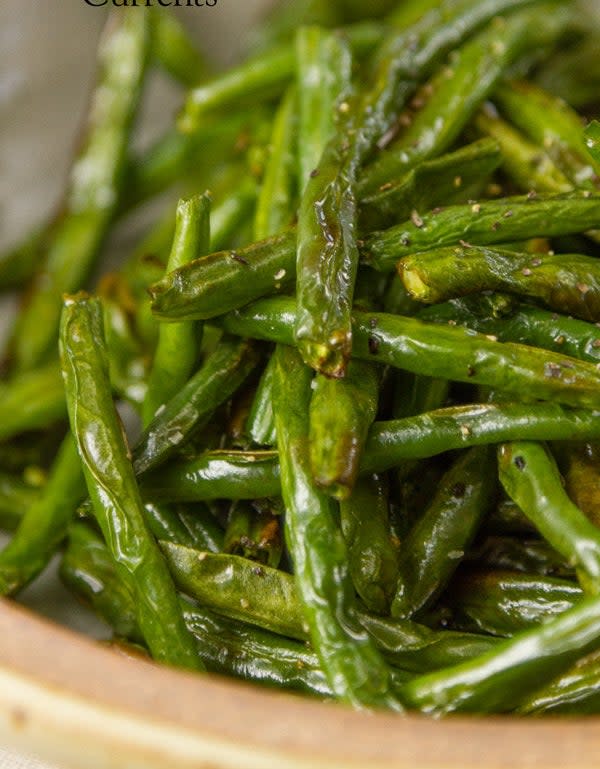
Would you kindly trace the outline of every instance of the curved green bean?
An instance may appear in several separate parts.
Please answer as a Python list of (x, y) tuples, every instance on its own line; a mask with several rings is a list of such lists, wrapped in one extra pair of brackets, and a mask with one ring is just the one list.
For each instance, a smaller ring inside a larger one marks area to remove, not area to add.
[[(190, 321), (176, 324), (162, 324), (159, 329), (159, 336), (149, 376), (143, 406), (143, 420), (146, 426), (151, 422), (159, 408), (177, 394), (189, 378), (197, 358), (197, 328)], [(177, 269), (208, 250), (210, 239), (209, 226), (210, 198), (206, 194), (180, 200), (177, 206), (175, 232), (171, 251), (166, 268), (167, 272)]]
[(499, 449), (499, 473), (502, 484), (509, 495), (535, 524), (544, 538), (575, 567), (583, 588), (596, 594), (600, 589), (600, 532), (569, 499), (562, 485), (559, 472), (553, 459), (543, 445), (523, 440), (501, 445)]
[(184, 624), (174, 587), (161, 554), (145, 524), (143, 508), (123, 432), (113, 405), (108, 378), (108, 365), (102, 327), (102, 309), (99, 301), (82, 294), (65, 299), (61, 322), (60, 351), (71, 428), (81, 460), (96, 519), (117, 565), (118, 572), (135, 597), (136, 618), (146, 642), (155, 658), (172, 664), (195, 669), (202, 668), (194, 643)]

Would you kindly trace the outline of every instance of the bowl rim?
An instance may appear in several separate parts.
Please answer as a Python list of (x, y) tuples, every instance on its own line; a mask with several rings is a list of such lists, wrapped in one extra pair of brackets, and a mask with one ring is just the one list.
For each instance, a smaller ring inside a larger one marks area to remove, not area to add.
[(199, 676), (127, 656), (37, 615), (9, 600), (0, 599), (0, 738), (4, 745), (31, 752), (70, 767), (151, 769), (211, 767), (215, 769), (292, 769), (358, 767), (365, 769), (476, 769), (484, 764), (487, 769), (584, 769), (600, 766), (600, 719), (595, 717), (541, 718), (453, 716), (439, 721), (418, 715), (358, 712), (346, 707), (273, 690), (211, 674)]

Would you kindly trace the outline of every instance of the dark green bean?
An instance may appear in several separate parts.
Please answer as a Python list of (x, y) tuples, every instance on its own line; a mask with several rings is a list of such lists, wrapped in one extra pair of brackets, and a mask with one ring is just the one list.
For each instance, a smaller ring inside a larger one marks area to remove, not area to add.
[(412, 528), (401, 544), (398, 567), (399, 575), (391, 610), (393, 616), (408, 617), (428, 606), (443, 589), (462, 559), (491, 503), (495, 488), (492, 452), (487, 448), (473, 448), (457, 460), (443, 477), (428, 508)]
[[(569, 405), (597, 408), (600, 403), (600, 375), (595, 366), (550, 352), (512, 343), (500, 343), (466, 329), (446, 327), (388, 314), (353, 312), (353, 355), (358, 358), (387, 364), (419, 374), (475, 384), (488, 385), (502, 392), (514, 393), (522, 398), (531, 392), (531, 398), (551, 400)], [(285, 298), (260, 300), (245, 309), (228, 314), (222, 320), (223, 327), (231, 333), (289, 344), (293, 343), (292, 331), (295, 315), (295, 301)]]
[(462, 325), (484, 334), (494, 336), (501, 342), (516, 342), (559, 352), (571, 357), (597, 364), (600, 360), (600, 331), (596, 325), (535, 307), (517, 303), (513, 297), (497, 294), (489, 296), (473, 295), (425, 308), (418, 313), (419, 318), (429, 321)]
[(179, 589), (210, 609), (237, 619), (246, 620), (249, 614), (260, 627), (293, 638), (305, 638), (303, 614), (296, 596), (296, 586), (291, 575), (236, 555), (207, 553), (168, 542), (160, 542), (174, 579)]
[(534, 523), (544, 538), (576, 568), (583, 588), (596, 594), (600, 589), (600, 532), (569, 499), (563, 488), (559, 472), (553, 459), (542, 444), (522, 440), (499, 446), (499, 467), (500, 479), (507, 493)]
[(573, 608), (531, 630), (526, 631), (498, 644), (493, 650), (462, 664), (422, 676), (402, 686), (399, 693), (410, 706), (420, 708), (423, 712), (440, 714), (457, 711), (499, 712), (511, 710), (538, 688), (541, 681), (563, 673), (580, 657), (598, 648), (600, 641), (600, 599), (594, 598), (581, 601)]
[(600, 710), (600, 652), (595, 651), (579, 660), (563, 674), (545, 684), (523, 701), (516, 712), (522, 714), (574, 714), (578, 715), (589, 714), (597, 714)]
[(487, 633), (498, 636), (510, 636), (523, 630), (537, 627), (542, 622), (559, 615), (575, 606), (583, 597), (582, 589), (573, 582), (550, 576), (526, 574), (509, 570), (464, 572), (454, 579), (447, 593), (447, 600), (453, 611), (452, 624), (456, 627), (479, 633)]
[(200, 426), (205, 423), (219, 405), (228, 399), (238, 388), (259, 361), (256, 347), (248, 341), (224, 338), (198, 371), (158, 412), (147, 427), (133, 449), (133, 467), (138, 475), (146, 472), (166, 459)]
[[(337, 132), (348, 132), (348, 120), (345, 116), (350, 108), (352, 59), (349, 48), (342, 40), (330, 35), (314, 46), (309, 62), (307, 54), (299, 57), (299, 87), (300, 103), (303, 109), (299, 147), (300, 184), (303, 190), (298, 214), (296, 276), (297, 313), (295, 336), (304, 360), (318, 371), (329, 376), (342, 376), (351, 347), (350, 310), (358, 260), (352, 232), (356, 215), (352, 186), (354, 172), (343, 168), (345, 152), (338, 147)], [(310, 66), (317, 73), (310, 93), (301, 81), (304, 66)], [(307, 172), (303, 157), (305, 152), (312, 166)], [(316, 136), (309, 131), (314, 126), (320, 126)], [(317, 95), (317, 104), (309, 103)]]
[(386, 485), (381, 477), (373, 475), (360, 480), (354, 487), (350, 496), (340, 504), (340, 522), (348, 553), (348, 565), (351, 578), (357, 593), (370, 610), (382, 614), (387, 613), (398, 577), (397, 548), (393, 543), (389, 523), (388, 498)]
[[(432, 457), (450, 450), (495, 443), (519, 437), (535, 440), (562, 440), (599, 439), (600, 425), (593, 411), (565, 409), (554, 403), (500, 403), (449, 407), (403, 419), (374, 423), (369, 434), (360, 469), (362, 473), (381, 472), (396, 467), (402, 460)], [(168, 463), (159, 474), (146, 476), (141, 483), (142, 492), (150, 499), (173, 501), (192, 501), (224, 498), (233, 499), (250, 499), (279, 495), (281, 490), (279, 474), (278, 454), (274, 451), (214, 451), (201, 454), (197, 459)]]

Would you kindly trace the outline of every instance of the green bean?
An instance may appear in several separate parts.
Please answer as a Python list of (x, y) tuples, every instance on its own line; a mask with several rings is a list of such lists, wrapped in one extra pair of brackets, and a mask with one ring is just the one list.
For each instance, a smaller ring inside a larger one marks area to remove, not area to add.
[(156, 539), (160, 539), (191, 547), (196, 546), (196, 542), (173, 508), (167, 505), (153, 502), (146, 502), (144, 505), (144, 519), (148, 527), (152, 534)]
[(275, 235), (292, 223), (292, 207), (294, 174), (292, 170), (294, 163), (294, 131), (296, 119), (296, 92), (289, 88), (275, 116), (270, 145), (270, 156), (266, 166), (258, 197), (254, 221), (254, 238), (260, 240)]
[(255, 624), (265, 629), (294, 638), (305, 636), (303, 615), (296, 594), (294, 579), (289, 575), (238, 555), (205, 553), (168, 542), (160, 542), (174, 580), (179, 589), (205, 606), (226, 616), (242, 620), (251, 615)]
[[(432, 457), (450, 450), (495, 443), (520, 436), (533, 440), (562, 440), (595, 439), (599, 437), (600, 426), (593, 412), (582, 410), (567, 410), (554, 403), (498, 403), (449, 407), (407, 418), (374, 423), (369, 434), (360, 469), (362, 473), (382, 472), (395, 467), (403, 460)], [(277, 451), (212, 451), (203, 453), (198, 458), (168, 463), (158, 474), (145, 477), (140, 483), (144, 496), (150, 499), (184, 502), (224, 498), (233, 499), (251, 499), (279, 495), (281, 491)]]
[(428, 606), (443, 589), (462, 559), (491, 503), (495, 487), (492, 469), (493, 456), (489, 449), (474, 448), (460, 457), (443, 477), (430, 505), (402, 542), (399, 554), (399, 576), (391, 608), (392, 616), (408, 617)]
[(88, 276), (115, 212), (121, 188), (129, 131), (136, 113), (141, 91), (150, 41), (148, 13), (141, 11), (114, 13), (100, 48), (98, 81), (92, 99), (83, 143), (71, 170), (62, 215), (55, 229), (42, 267), (35, 278), (26, 306), (19, 317), (13, 340), (14, 366), (20, 370), (30, 369), (48, 357), (55, 348), (61, 309), (60, 294), (80, 289)]
[[(190, 321), (176, 324), (162, 324), (159, 330), (159, 338), (149, 376), (143, 407), (143, 418), (146, 425), (151, 422), (159, 408), (179, 392), (189, 378), (197, 358), (197, 328)], [(166, 268), (168, 272), (186, 264), (208, 250), (210, 241), (209, 226), (210, 200), (206, 194), (186, 200), (180, 200), (177, 207), (175, 233), (171, 252)]]
[(228, 399), (238, 388), (255, 366), (258, 358), (256, 347), (248, 341), (224, 338), (198, 371), (158, 412), (146, 428), (133, 449), (133, 467), (138, 475), (146, 472), (164, 461), (200, 426), (205, 423), (219, 405)]
[(155, 659), (190, 668), (201, 668), (194, 643), (184, 625), (174, 588), (163, 559), (145, 524), (143, 508), (121, 426), (112, 402), (108, 377), (108, 366), (102, 328), (102, 311), (99, 301), (83, 295), (66, 298), (61, 322), (60, 351), (71, 428), (82, 463), (87, 487), (94, 506), (94, 514), (112, 554), (117, 561), (119, 574), (135, 597), (137, 622)]
[(316, 377), (309, 408), (309, 419), (310, 465), (314, 482), (332, 496), (340, 500), (348, 498), (356, 480), (368, 430), (376, 415), (378, 403), (379, 373), (371, 363), (353, 360), (348, 366), (345, 377), (341, 380), (332, 380), (320, 375)]
[(587, 152), (583, 131), (583, 124), (578, 114), (570, 108), (566, 102), (553, 96), (531, 82), (521, 81), (513, 81), (498, 88), (494, 96), (496, 102), (501, 109), (515, 125), (545, 150), (575, 186), (590, 189), (598, 188), (595, 176), (600, 172), (600, 163), (596, 162)]
[(186, 623), (198, 642), (199, 653), (209, 670), (227, 674), (275, 687), (300, 691), (320, 697), (333, 697), (333, 693), (327, 681), (317, 656), (305, 643), (299, 642), (219, 617), (202, 608), (186, 606), (184, 612)]
[(52, 468), (46, 485), (36, 500), (25, 512), (14, 535), (8, 544), (0, 553), (0, 593), (4, 595), (16, 593), (34, 579), (45, 567), (63, 539), (78, 504), (85, 495), (85, 485), (79, 464), (76, 447), (69, 433), (64, 441)]
[(193, 87), (204, 78), (208, 70), (208, 65), (203, 55), (199, 52), (187, 33), (185, 28), (172, 14), (159, 11), (152, 16), (152, 55), (169, 74), (183, 85)]
[(581, 601), (573, 608), (531, 630), (526, 631), (497, 645), (494, 649), (470, 661), (414, 679), (400, 688), (400, 695), (410, 706), (420, 708), (423, 712), (441, 714), (455, 711), (478, 712), (507, 711), (513, 709), (539, 686), (540, 681), (562, 673), (579, 658), (597, 648), (600, 642), (600, 599), (592, 598)]
[[(600, 402), (598, 390), (600, 374), (591, 364), (522, 345), (498, 342), (465, 329), (430, 324), (411, 318), (379, 313), (365, 313), (353, 312), (354, 357), (387, 364), (419, 374), (475, 384), (488, 385), (500, 391), (525, 396), (529, 390), (536, 399), (548, 399), (568, 405), (595, 408)], [(246, 308), (224, 316), (221, 323), (228, 332), (286, 344), (293, 344), (292, 330), (295, 316), (295, 301), (285, 298), (264, 299)]]
[[(352, 61), (350, 50), (342, 40), (331, 35), (312, 45), (312, 50), (299, 56), (299, 99), (303, 110), (300, 127), (299, 150), (300, 185), (302, 189), (297, 227), (296, 290), (298, 306), (295, 336), (304, 360), (316, 370), (329, 376), (342, 376), (351, 349), (350, 310), (358, 260), (351, 230), (356, 216), (352, 187), (354, 171), (343, 170), (344, 154), (337, 145), (336, 133), (349, 131), (345, 114), (349, 109)], [(314, 69), (308, 84), (314, 86), (307, 92), (305, 67)], [(304, 162), (305, 156), (313, 167), (308, 169)], [(338, 175), (344, 177), (341, 185)]]
[(171, 321), (179, 319), (207, 319), (241, 306), (266, 293), (272, 293), (288, 287), (295, 277), (295, 233), (287, 232), (281, 235), (254, 244), (247, 248), (215, 253), (194, 261), (150, 287), (153, 314), (160, 319)]
[(480, 111), (473, 122), (479, 131), (498, 142), (501, 149), (502, 167), (506, 174), (525, 192), (532, 190), (544, 193), (560, 193), (572, 190), (572, 184), (541, 146), (530, 141), (516, 129), (500, 117), (489, 104), (488, 108)]
[[(287, 289), (296, 277), (295, 233), (289, 232), (270, 238), (266, 238), (245, 248), (216, 252), (172, 273), (150, 288), (153, 312), (160, 319), (169, 320), (197, 318), (206, 319), (243, 305), (264, 295)], [(463, 176), (468, 180), (469, 162), (473, 164), (473, 172), (480, 178), (498, 159), (497, 152), (492, 153), (490, 144), (474, 151), (473, 159), (460, 150), (455, 153), (456, 159), (451, 162), (464, 161)], [(420, 176), (415, 172), (418, 185), (422, 185), (423, 193), (434, 204), (438, 199), (431, 197), (434, 187), (429, 183), (433, 176), (438, 184), (438, 165), (432, 163)], [(215, 210), (211, 220), (215, 247), (223, 244), (223, 238), (217, 238), (214, 221), (223, 206)], [(397, 205), (397, 198), (393, 195), (389, 202), (392, 208)], [(398, 195), (410, 194), (398, 188)], [(484, 154), (480, 165), (479, 158), (480, 150)], [(452, 175), (453, 188), (456, 174)], [(413, 184), (408, 178), (407, 185)]]
[[(484, 334), (494, 336), (501, 342), (516, 342), (559, 352), (571, 357), (597, 364), (600, 362), (600, 330), (593, 324), (528, 305), (519, 305), (509, 296), (495, 294), (487, 297), (473, 295), (425, 308), (419, 312), (418, 318), (429, 321), (462, 325)], [(486, 305), (488, 301), (504, 305), (497, 315), (488, 314)]]
[(546, 683), (522, 702), (517, 710), (518, 714), (575, 714), (579, 715), (588, 714), (598, 714), (599, 708), (600, 652), (595, 651), (579, 660), (563, 674)]
[(294, 565), (296, 585), (313, 644), (333, 691), (343, 700), (364, 706), (386, 706), (398, 709), (399, 705), (390, 692), (389, 670), (372, 643), (351, 618), (353, 600), (346, 558), (346, 550), (341, 533), (336, 523), (334, 503), (316, 489), (311, 480), (307, 447), (308, 433), (308, 411), (312, 373), (302, 362), (296, 351), (279, 345), (275, 351), (276, 363), (273, 380), (273, 405), (281, 464), (282, 494), (286, 510), (285, 535)]
[(387, 614), (398, 576), (397, 549), (393, 544), (389, 524), (388, 498), (386, 486), (381, 477), (373, 475), (360, 480), (354, 487), (352, 493), (340, 506), (340, 522), (348, 553), (348, 565), (351, 578), (357, 593), (370, 611)]
[(248, 434), (254, 443), (264, 446), (274, 446), (276, 442), (276, 436), (272, 400), (272, 384), (273, 370), (275, 365), (273, 357), (270, 357), (265, 367), (257, 387), (247, 420), (246, 429)]
[(549, 308), (568, 313), (582, 320), (593, 321), (600, 319), (600, 271), (596, 258), (578, 254), (533, 254), (481, 247), (461, 246), (444, 248), (402, 259), (398, 265), (399, 273), (409, 294), (417, 300), (431, 304), (481, 291), (495, 290), (511, 292), (538, 300)]
[(301, 193), (313, 170), (317, 168), (325, 145), (334, 133), (336, 104), (342, 91), (348, 87), (350, 62), (347, 50), (335, 33), (316, 26), (304, 26), (297, 30), (295, 38), (296, 73), (299, 118), (298, 123), (298, 173)]
[[(346, 370), (343, 382), (338, 382), (321, 375), (314, 380), (314, 391), (310, 400), (309, 421), (310, 459), (313, 477), (316, 484), (338, 499), (348, 497), (356, 479), (360, 456), (368, 428), (375, 417), (378, 400), (378, 374), (369, 364), (353, 362)], [(333, 134), (337, 120), (336, 112), (344, 102), (350, 81), (350, 61), (347, 50), (331, 34), (321, 33), (316, 27), (298, 31), (296, 39), (300, 117), (298, 147), (298, 174), (302, 186), (309, 180), (318, 163), (325, 146)], [(311, 236), (303, 232), (303, 206), (313, 207), (314, 201), (308, 196), (302, 198), (298, 235), (297, 295), (310, 301), (303, 309), (299, 298), (299, 313), (309, 310), (314, 277), (311, 264), (303, 265), (304, 246), (312, 251)], [(305, 357), (310, 355), (310, 344), (300, 342)], [(303, 320), (297, 319), (296, 338), (302, 338), (299, 330)], [(311, 222), (313, 214), (309, 210), (308, 215)]]
[(454, 579), (447, 594), (453, 612), (452, 625), (471, 631), (499, 636), (510, 636), (523, 630), (537, 627), (542, 622), (559, 615), (577, 605), (582, 598), (582, 590), (575, 583), (556, 577), (526, 574), (508, 570), (467, 572)]
[(405, 670), (417, 673), (443, 668), (475, 657), (488, 651), (497, 645), (499, 639), (489, 636), (459, 632), (450, 630), (436, 631), (414, 621), (376, 616), (359, 610), (359, 620), (385, 656), (391, 663)]
[(365, 170), (359, 185), (359, 194), (363, 196), (374, 193), (384, 184), (404, 173), (420, 161), (449, 149), (479, 106), (493, 90), (505, 71), (524, 53), (553, 41), (564, 27), (564, 15), (555, 8), (536, 7), (512, 14), (509, 18), (496, 17), (481, 31), (452, 52), (448, 65), (437, 72), (429, 83), (424, 98), (425, 104), (414, 113), (406, 116), (410, 123), (394, 141)]
[(600, 219), (600, 196), (577, 192), (553, 195), (518, 196), (459, 206), (451, 206), (422, 215), (414, 216), (412, 220), (368, 237), (362, 253), (363, 261), (379, 270), (392, 270), (400, 258), (423, 251), (438, 250), (445, 246), (464, 244), (483, 246), (522, 240), (538, 236), (551, 237), (572, 233), (582, 232), (595, 226)]
[(276, 451), (247, 452), (235, 451), (214, 451), (202, 453), (197, 459), (189, 461), (171, 462), (162, 468), (160, 473), (147, 475), (140, 481), (141, 495), (150, 500), (176, 502), (188, 502), (221, 499), (255, 499), (280, 494), (279, 466)]
[(279, 523), (279, 517), (268, 510), (255, 509), (250, 504), (239, 501), (234, 502), (230, 510), (228, 523), (224, 538), (223, 551), (265, 564), (276, 569), (281, 557), (283, 544)]
[(488, 178), (504, 159), (496, 140), (484, 138), (433, 159), (421, 161), (398, 181), (386, 183), (374, 194), (360, 197), (359, 225), (362, 232), (390, 226), (395, 222), (409, 218), (413, 210), (426, 211), (437, 206), (460, 204), (479, 197)]
[(7, 383), (0, 383), (0, 440), (6, 440), (25, 431), (50, 427), (66, 417), (64, 390), (59, 368), (54, 360), (38, 368), (16, 374)]
[(578, 578), (585, 590), (597, 593), (600, 588), (600, 532), (569, 499), (564, 491), (556, 464), (542, 444), (522, 440), (502, 445), (499, 449), (499, 467), (500, 479), (507, 493), (536, 525), (543, 537), (577, 569)]
[[(489, 568), (560, 577), (569, 579), (574, 577), (574, 570), (557, 551), (542, 539), (525, 538), (521, 532), (518, 536), (488, 536), (474, 548), (466, 554), (465, 560), (478, 568)], [(488, 519), (484, 528), (488, 531)]]

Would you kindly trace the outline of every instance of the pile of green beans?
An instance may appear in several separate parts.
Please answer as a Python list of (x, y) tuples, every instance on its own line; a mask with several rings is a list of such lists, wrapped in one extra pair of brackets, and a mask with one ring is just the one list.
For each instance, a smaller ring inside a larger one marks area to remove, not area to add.
[[(532, 714), (600, 712), (600, 130), (593, 96), (600, 69), (576, 64), (600, 40), (600, 26), (569, 0), (380, 0), (366, 13), (353, 1), (278, 3), (244, 62), (215, 75), (183, 27), (164, 8), (113, 8), (101, 47), (91, 106), (57, 216), (0, 257), (0, 288), (23, 296), (4, 354), (0, 390), (0, 525), (13, 534), (0, 555), (0, 594), (15, 597), (59, 555), (62, 582), (101, 617), (115, 637), (172, 666), (229, 675), (371, 710)], [(148, 73), (158, 66), (188, 91), (175, 124), (148, 149), (134, 150), (135, 122)], [(115, 222), (160, 193), (166, 208), (117, 267), (103, 272), (105, 244)]]

